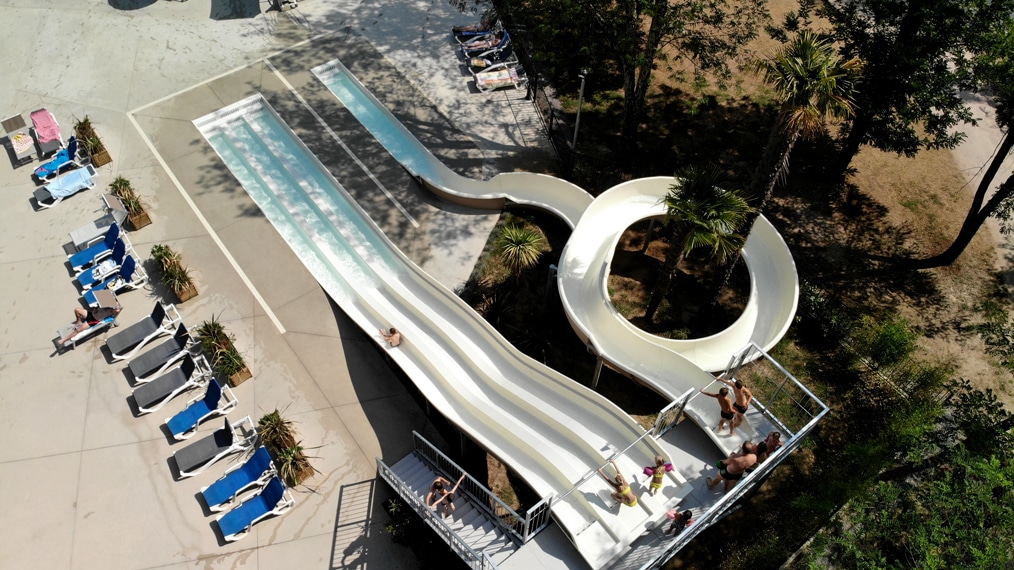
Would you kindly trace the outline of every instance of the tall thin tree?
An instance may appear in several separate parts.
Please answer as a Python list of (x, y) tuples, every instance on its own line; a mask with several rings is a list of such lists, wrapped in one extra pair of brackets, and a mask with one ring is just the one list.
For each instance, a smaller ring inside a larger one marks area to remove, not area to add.
[(756, 67), (767, 84), (773, 89), (780, 104), (778, 115), (770, 131), (768, 141), (748, 189), (748, 196), (754, 209), (748, 228), (762, 211), (777, 185), (787, 177), (791, 151), (799, 139), (811, 139), (824, 132), (829, 121), (845, 118), (854, 113), (853, 97), (856, 79), (861, 69), (861, 62), (855, 58), (845, 60), (839, 56), (830, 41), (810, 31), (801, 32), (772, 56), (758, 61)]

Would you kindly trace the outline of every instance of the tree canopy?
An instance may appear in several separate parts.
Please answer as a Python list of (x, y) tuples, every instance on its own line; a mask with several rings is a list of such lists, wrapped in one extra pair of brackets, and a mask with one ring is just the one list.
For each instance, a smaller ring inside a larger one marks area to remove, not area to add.
[(663, 70), (676, 76), (684, 65), (699, 84), (709, 78), (722, 82), (730, 76), (730, 64), (740, 53), (741, 48), (756, 36), (758, 27), (767, 17), (766, 0), (682, 0), (677, 2), (670, 0), (521, 0), (514, 5), (516, 13), (525, 23), (539, 59), (550, 66), (556, 75), (576, 75), (580, 68), (589, 68), (593, 77), (618, 75), (624, 92), (622, 133), (623, 147), (632, 152), (643, 116), (648, 92), (654, 71)]
[(957, 127), (973, 120), (970, 111), (961, 98), (961, 91), (974, 89), (978, 83), (971, 61), (982, 46), (981, 35), (1014, 12), (1014, 0), (863, 0), (854, 2), (825, 2), (820, 12), (833, 24), (835, 40), (841, 43), (842, 54), (847, 58), (856, 57), (864, 61), (864, 71), (857, 99), (857, 114), (845, 127), (836, 171), (844, 173), (861, 146), (867, 144), (882, 150), (912, 156), (922, 149), (954, 148), (965, 136)]

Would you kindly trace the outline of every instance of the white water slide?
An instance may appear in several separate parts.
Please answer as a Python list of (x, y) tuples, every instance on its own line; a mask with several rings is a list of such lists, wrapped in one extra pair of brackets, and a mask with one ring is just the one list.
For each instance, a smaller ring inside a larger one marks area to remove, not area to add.
[[(195, 122), (277, 230), (324, 288), (356, 323), (369, 333), (389, 323), (398, 323), (405, 341), (390, 354), (432, 404), (453, 423), (511, 468), (542, 496), (564, 497), (552, 505), (553, 517), (592, 568), (604, 568), (644, 531), (646, 523), (657, 523), (690, 489), (675, 470), (660, 496), (641, 494), (637, 508), (610, 509), (609, 489), (598, 477), (583, 479), (619, 451), (632, 446), (615, 459), (629, 479), (662, 450), (632, 418), (599, 394), (520, 353), (454, 294), (416, 266), (393, 245), (260, 97), (253, 97)], [(530, 174), (504, 174), (487, 183), (472, 181), (454, 187), (461, 202), (494, 204), (508, 200), (554, 211), (574, 226), (593, 200), (577, 187), (552, 177)], [(371, 128), (394, 156), (433, 187), (444, 186), (456, 176), (430, 155), (423, 168), (416, 168)], [(622, 361), (622, 347), (600, 337), (599, 327), (616, 325), (602, 322), (595, 311), (584, 311), (593, 320), (584, 333), (602, 354)], [(687, 370), (687, 382), (706, 382), (711, 377), (668, 347), (659, 348), (670, 356), (656, 363)], [(363, 89), (359, 98), (342, 102), (353, 111), (365, 101), (383, 114), (387, 111)], [(389, 131), (403, 132), (402, 145), (421, 146), (391, 115), (385, 117)], [(626, 370), (640, 370), (640, 352), (624, 365)], [(583, 300), (570, 297), (569, 304), (603, 303), (601, 296)], [(663, 369), (646, 381), (667, 377)], [(615, 238), (599, 232), (597, 240)], [(577, 329), (583, 317), (573, 317)], [(433, 170), (447, 171), (434, 177)]]

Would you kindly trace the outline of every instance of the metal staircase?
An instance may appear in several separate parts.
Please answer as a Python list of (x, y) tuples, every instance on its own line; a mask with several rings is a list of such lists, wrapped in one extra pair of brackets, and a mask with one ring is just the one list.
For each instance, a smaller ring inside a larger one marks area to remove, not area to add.
[(425, 506), (425, 498), (431, 484), (438, 475), (447, 476), (430, 467), (418, 452), (414, 452), (389, 467), (378, 458), (378, 470), (380, 474), (412, 509), (416, 511), (429, 526), (434, 529), (472, 569), (495, 569), (517, 550), (519, 544), (486, 509), (481, 508), (473, 489), (474, 485), (461, 485), (453, 503), (455, 510), (448, 516), (443, 516), (442, 508), (439, 512)]

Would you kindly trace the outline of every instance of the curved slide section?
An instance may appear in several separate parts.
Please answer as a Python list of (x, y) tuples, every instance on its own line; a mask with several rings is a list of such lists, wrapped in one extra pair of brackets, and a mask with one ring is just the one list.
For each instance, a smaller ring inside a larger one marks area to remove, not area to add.
[(471, 437), (517, 472), (539, 495), (564, 497), (552, 506), (553, 516), (593, 568), (603, 567), (642, 533), (646, 523), (660, 521), (671, 504), (691, 490), (677, 474), (656, 498), (642, 493), (637, 508), (610, 509), (609, 488), (596, 476), (568, 493), (581, 479), (622, 448), (634, 446), (616, 461), (629, 477), (654, 455), (667, 455), (654, 441), (634, 420), (607, 399), (517, 351), (465, 303), (406, 258), (357, 205), (260, 97), (256, 96), (195, 122), (202, 133), (303, 263), (340, 306), (363, 329), (370, 332), (389, 323), (397, 323), (404, 341), (391, 355), (433, 405)]
[(648, 381), (673, 398), (691, 388), (702, 388), (711, 382), (712, 376), (704, 371), (725, 370), (731, 357), (752, 341), (765, 350), (774, 346), (786, 332), (794, 314), (798, 299), (798, 278), (793, 259), (780, 235), (764, 217), (758, 218), (743, 250), (751, 287), (748, 302), (742, 314), (729, 328), (709, 337), (685, 340), (665, 339), (648, 333), (629, 323), (613, 306), (608, 295), (608, 277), (615, 248), (624, 231), (633, 224), (646, 218), (663, 217), (666, 212), (661, 200), (675, 180), (671, 177), (652, 177), (625, 182), (601, 194), (584, 213), (562, 253), (558, 275), (561, 296), (574, 329), (598, 351), (599, 355), (620, 369)]

